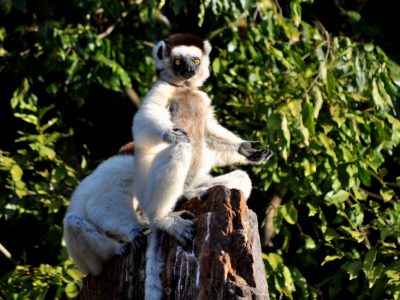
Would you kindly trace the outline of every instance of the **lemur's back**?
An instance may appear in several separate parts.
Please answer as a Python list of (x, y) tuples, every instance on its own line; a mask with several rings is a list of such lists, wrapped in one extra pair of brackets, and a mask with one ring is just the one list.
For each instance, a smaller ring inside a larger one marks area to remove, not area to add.
[(71, 198), (71, 202), (68, 208), (68, 213), (84, 210), (83, 203), (100, 201), (108, 192), (115, 190), (116, 186), (125, 190), (128, 195), (133, 194), (133, 182), (134, 178), (133, 167), (133, 155), (117, 155), (105, 161), (98, 166), (94, 172), (83, 180), (74, 192)]

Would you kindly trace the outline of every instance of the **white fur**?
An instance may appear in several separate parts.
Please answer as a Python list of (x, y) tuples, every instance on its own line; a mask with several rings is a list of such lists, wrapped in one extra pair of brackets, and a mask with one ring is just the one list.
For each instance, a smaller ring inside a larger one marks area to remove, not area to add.
[(85, 274), (91, 273), (95, 275), (100, 274), (104, 263), (114, 256), (123, 254), (126, 244), (119, 241), (129, 242), (136, 238), (135, 234), (141, 229), (134, 207), (135, 206), (133, 178), (133, 155), (119, 155), (110, 158), (99, 165), (94, 172), (83, 180), (74, 192), (64, 220), (64, 236), (68, 250), (78, 268)]
[(171, 52), (171, 56), (173, 57), (178, 56), (189, 56), (201, 58), (203, 55), (203, 51), (200, 49), (194, 46), (178, 46), (174, 48), (173, 48)]
[(146, 269), (145, 292), (145, 300), (158, 300), (162, 299), (163, 291), (161, 279), (160, 275), (163, 267), (164, 267), (164, 261), (162, 257), (161, 236), (161, 231), (153, 231), (148, 237), (148, 244), (146, 254)]

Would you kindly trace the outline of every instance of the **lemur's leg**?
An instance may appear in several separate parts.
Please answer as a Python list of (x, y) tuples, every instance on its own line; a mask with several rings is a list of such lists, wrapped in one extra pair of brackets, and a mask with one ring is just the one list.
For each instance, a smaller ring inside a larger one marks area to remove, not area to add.
[(160, 229), (165, 231), (183, 243), (193, 238), (193, 221), (186, 219), (190, 216), (185, 212), (172, 212), (179, 197), (182, 195), (186, 178), (191, 163), (192, 151), (192, 146), (188, 143), (180, 143), (170, 146), (158, 154), (154, 159), (147, 176), (144, 199), (139, 199), (141, 206), (147, 215), (149, 219), (151, 227)]
[(99, 196), (93, 203), (88, 203), (90, 209), (87, 209), (87, 218), (93, 222), (103, 231), (108, 235), (127, 242), (131, 242), (135, 248), (139, 248), (145, 245), (145, 237), (143, 231), (145, 228), (140, 224), (135, 210), (133, 204), (133, 198), (128, 196), (130, 193), (123, 190), (118, 191), (112, 190), (110, 192)]
[(251, 181), (248, 175), (245, 171), (237, 170), (226, 174), (212, 178), (206, 177), (204, 181), (198, 185), (184, 193), (184, 198), (190, 199), (196, 197), (201, 197), (206, 194), (207, 191), (210, 187), (218, 185), (223, 185), (230, 189), (237, 189), (242, 191), (247, 199), (250, 195), (252, 187)]
[(103, 264), (115, 255), (122, 255), (127, 249), (125, 244), (122, 244), (108, 237), (97, 229), (94, 225), (87, 221), (86, 219), (75, 214), (69, 214), (64, 219), (64, 237), (69, 247), (69, 252), (78, 268), (85, 274), (91, 273), (91, 274), (96, 275), (100, 274), (102, 270)]

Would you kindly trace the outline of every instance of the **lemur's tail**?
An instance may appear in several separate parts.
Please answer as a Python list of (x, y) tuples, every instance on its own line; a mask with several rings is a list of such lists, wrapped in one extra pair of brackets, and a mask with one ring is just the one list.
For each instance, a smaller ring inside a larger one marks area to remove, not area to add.
[(146, 268), (145, 291), (145, 300), (157, 300), (162, 299), (163, 289), (161, 279), (161, 272), (164, 266), (164, 260), (162, 256), (162, 247), (161, 242), (163, 233), (159, 230), (154, 230), (148, 237), (148, 242), (146, 254)]

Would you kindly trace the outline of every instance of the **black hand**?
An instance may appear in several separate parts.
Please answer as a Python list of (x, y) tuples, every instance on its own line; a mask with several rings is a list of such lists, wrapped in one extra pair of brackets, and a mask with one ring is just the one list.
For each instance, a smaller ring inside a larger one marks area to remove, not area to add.
[(261, 143), (257, 141), (246, 141), (248, 142), (243, 142), (239, 147), (238, 152), (243, 155), (248, 159), (253, 162), (264, 162), (270, 158), (274, 152), (269, 148), (258, 150), (252, 147), (254, 146), (262, 144)]
[(171, 144), (186, 143), (190, 143), (190, 140), (187, 133), (183, 130), (179, 128), (173, 128), (173, 129), (166, 131), (163, 136), (163, 140), (168, 143)]
[(258, 150), (257, 150), (247, 157), (250, 161), (257, 162), (264, 162), (268, 160), (273, 154), (273, 152), (271, 149), (267, 148), (266, 149)]

